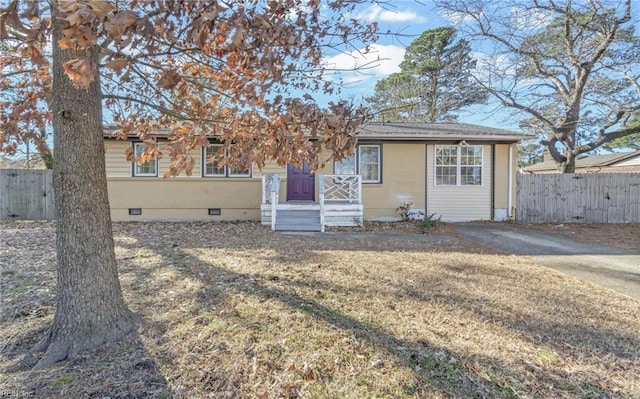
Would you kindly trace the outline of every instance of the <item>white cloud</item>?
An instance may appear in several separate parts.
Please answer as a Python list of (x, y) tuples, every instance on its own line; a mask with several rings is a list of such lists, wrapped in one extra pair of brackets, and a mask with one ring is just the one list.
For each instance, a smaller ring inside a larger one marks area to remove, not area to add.
[(478, 15), (482, 15), (480, 10), (477, 15), (472, 15), (468, 13), (464, 12), (448, 11), (441, 12), (442, 17), (450, 23), (455, 26), (461, 25), (470, 24), (474, 23)]
[(347, 53), (342, 53), (326, 59), (324, 64), (328, 71), (332, 70), (339, 71), (339, 75), (344, 83), (352, 83), (358, 81), (373, 79), (379, 79), (400, 71), (399, 65), (404, 58), (405, 49), (394, 45), (386, 45), (374, 44), (370, 46), (370, 51), (366, 54), (361, 50), (357, 50)]
[(538, 29), (539, 28), (543, 28), (554, 21), (553, 15), (545, 10), (532, 8), (530, 9), (522, 7), (514, 6), (510, 11), (509, 21), (517, 29), (525, 31)]
[(415, 12), (408, 9), (402, 11), (385, 9), (378, 5), (374, 5), (367, 8), (358, 14), (356, 15), (356, 19), (363, 20), (370, 22), (425, 22), (426, 19)]

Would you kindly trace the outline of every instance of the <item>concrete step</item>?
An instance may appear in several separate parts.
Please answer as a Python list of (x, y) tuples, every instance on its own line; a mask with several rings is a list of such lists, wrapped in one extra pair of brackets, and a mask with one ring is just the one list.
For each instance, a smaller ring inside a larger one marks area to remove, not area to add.
[(321, 231), (320, 217), (320, 213), (319, 209), (278, 209), (276, 215), (276, 223), (275, 230), (280, 231)]
[(310, 224), (288, 223), (278, 223), (277, 221), (275, 228), (276, 231), (321, 231), (321, 227), (320, 223), (314, 224)]
[(320, 223), (320, 215), (312, 216), (297, 217), (285, 216), (277, 215), (276, 220), (276, 222), (291, 223)]
[(320, 212), (319, 210), (309, 210), (283, 209), (279, 209), (281, 210), (277, 210), (276, 215), (279, 216), (296, 217), (315, 216), (319, 216)]

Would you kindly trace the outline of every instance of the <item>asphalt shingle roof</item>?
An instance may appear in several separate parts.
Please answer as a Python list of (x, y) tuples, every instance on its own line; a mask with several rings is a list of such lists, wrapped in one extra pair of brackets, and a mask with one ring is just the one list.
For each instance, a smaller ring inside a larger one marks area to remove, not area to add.
[[(477, 125), (461, 123), (368, 123), (358, 128), (356, 132), (358, 137), (364, 139), (393, 140), (476, 140), (510, 142), (515, 142), (534, 138), (531, 135), (513, 131)], [(105, 130), (105, 137), (109, 137), (109, 135), (114, 128), (108, 126)], [(171, 131), (166, 130), (158, 133), (158, 136), (163, 137), (167, 136)], [(131, 139), (136, 136), (130, 136)]]
[[(640, 156), (640, 150), (636, 151), (633, 151), (621, 153), (603, 154), (590, 156), (576, 159), (576, 168), (600, 167), (604, 166), (608, 166), (613, 164), (635, 156)], [(527, 171), (556, 170), (556, 165), (553, 160), (547, 160), (524, 168)]]
[(533, 136), (519, 132), (477, 125), (461, 123), (369, 123), (359, 128), (357, 132), (358, 137), (365, 138), (396, 139), (460, 139), (478, 140), (480, 139), (491, 140), (499, 140), (516, 141), (533, 138)]

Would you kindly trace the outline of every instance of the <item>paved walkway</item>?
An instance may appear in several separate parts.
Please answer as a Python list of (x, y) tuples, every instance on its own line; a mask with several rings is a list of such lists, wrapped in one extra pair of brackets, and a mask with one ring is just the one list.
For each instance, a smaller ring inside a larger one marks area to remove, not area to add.
[(306, 232), (302, 231), (298, 232), (292, 231), (279, 231), (274, 234), (281, 236), (317, 237), (315, 238), (348, 239), (352, 240), (361, 239), (391, 239), (409, 241), (422, 241), (427, 242), (450, 241), (454, 241), (455, 237), (440, 235), (416, 234), (411, 235), (407, 234), (372, 233), (360, 232), (348, 233), (350, 232)]
[(506, 253), (529, 256), (535, 263), (546, 266), (581, 279), (606, 287), (623, 294), (640, 299), (640, 251), (632, 252), (599, 245), (580, 243), (566, 237), (549, 232), (527, 229), (522, 227), (504, 223), (464, 223), (457, 225), (458, 231), (463, 237)]

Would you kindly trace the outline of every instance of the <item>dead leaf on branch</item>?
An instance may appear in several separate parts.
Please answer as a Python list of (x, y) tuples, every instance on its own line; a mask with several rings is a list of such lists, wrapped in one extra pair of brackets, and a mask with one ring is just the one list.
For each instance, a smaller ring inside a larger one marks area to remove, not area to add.
[(89, 7), (94, 14), (99, 17), (106, 17), (111, 11), (115, 10), (115, 7), (109, 3), (105, 1), (97, 0), (90, 0), (88, 3)]
[(169, 70), (162, 73), (158, 82), (158, 86), (164, 89), (168, 90), (172, 89), (181, 81), (182, 77), (177, 71), (173, 70)]
[(80, 8), (65, 18), (64, 19), (69, 22), (69, 25), (73, 27), (75, 26), (79, 26), (83, 24), (89, 16), (89, 14), (86, 9), (87, 8)]
[(89, 63), (86, 59), (81, 59), (77, 58), (68, 61), (64, 64), (64, 68), (65, 72), (72, 82), (74, 86), (82, 88), (87, 88), (94, 79), (94, 72)]
[(46, 63), (46, 59), (43, 56), (39, 49), (33, 45), (29, 45), (22, 50), (22, 55), (29, 58), (31, 62), (35, 65), (41, 65)]
[(76, 0), (58, 0), (57, 5), (59, 10), (64, 13), (71, 13), (76, 11), (82, 5)]
[(114, 59), (109, 61), (105, 63), (105, 66), (111, 69), (117, 73), (119, 75), (123, 68), (128, 64), (128, 60), (123, 58), (119, 58), (121, 59)]
[(116, 40), (120, 40), (122, 36), (126, 29), (133, 25), (138, 19), (137, 15), (135, 13), (127, 11), (120, 11), (108, 19), (104, 24), (105, 29), (108, 33), (111, 38)]

